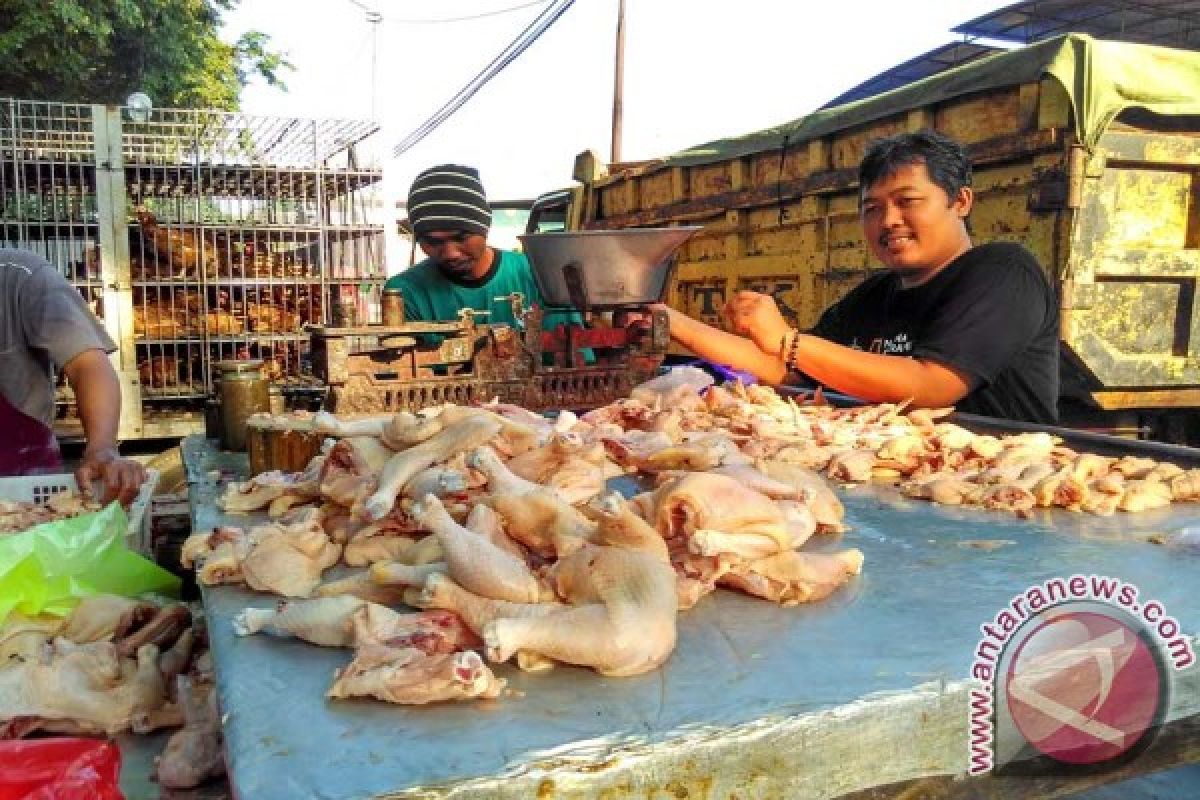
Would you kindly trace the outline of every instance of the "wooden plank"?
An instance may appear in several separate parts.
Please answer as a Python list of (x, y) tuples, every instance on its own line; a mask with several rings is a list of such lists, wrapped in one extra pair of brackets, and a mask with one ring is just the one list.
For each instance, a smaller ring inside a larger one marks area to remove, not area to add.
[(1091, 396), (1102, 410), (1115, 410), (1145, 408), (1173, 408), (1200, 407), (1200, 389), (1192, 388), (1133, 391), (1092, 391)]
[(935, 116), (933, 112), (930, 108), (923, 107), (910, 110), (907, 115), (906, 120), (906, 127), (908, 131), (915, 132), (933, 128)]

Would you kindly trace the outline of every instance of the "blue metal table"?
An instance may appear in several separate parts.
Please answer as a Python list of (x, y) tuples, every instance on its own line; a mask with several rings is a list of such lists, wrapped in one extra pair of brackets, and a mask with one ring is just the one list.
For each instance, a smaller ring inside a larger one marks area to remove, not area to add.
[[(967, 678), (983, 624), (990, 621), (1019, 591), (1050, 578), (1092, 573), (1120, 578), (1159, 600), (1189, 634), (1200, 629), (1200, 556), (1150, 543), (1159, 536), (1200, 524), (1200, 505), (1105, 519), (1055, 510), (1024, 521), (1002, 513), (940, 507), (900, 497), (890, 489), (867, 486), (842, 491), (850, 532), (819, 543), (822, 548), (859, 547), (866, 555), (863, 574), (823, 603), (789, 609), (723, 590), (680, 616), (678, 648), (662, 670), (622, 680), (567, 666), (531, 676), (503, 665), (497, 669), (517, 694), (491, 702), (404, 708), (371, 701), (326, 701), (335, 669), (350, 661), (350, 652), (263, 637), (235, 638), (230, 619), (245, 606), (269, 607), (276, 599), (235, 586), (204, 590), (225, 725), (231, 780), (238, 798), (491, 797), (838, 797), (928, 776), (962, 775), (967, 764)], [(255, 517), (224, 517), (213, 502), (221, 489), (213, 475), (228, 477), (245, 468), (245, 458), (221, 453), (195, 436), (183, 444), (192, 495), (195, 530), (253, 522)], [(1168, 720), (1186, 720), (1200, 715), (1200, 667), (1176, 673)], [(993, 550), (971, 546), (977, 539), (1011, 541)]]

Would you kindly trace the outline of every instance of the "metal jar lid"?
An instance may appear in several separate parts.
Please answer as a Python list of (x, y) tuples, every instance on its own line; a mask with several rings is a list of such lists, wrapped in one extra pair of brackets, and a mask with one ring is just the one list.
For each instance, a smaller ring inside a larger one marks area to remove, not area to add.
[(224, 360), (216, 362), (216, 366), (222, 377), (249, 376), (254, 376), (261, 372), (264, 362), (260, 359), (243, 359), (239, 360)]
[(391, 288), (384, 288), (381, 293), (385, 296), (398, 296), (402, 295), (402, 290), (398, 288), (393, 287)]

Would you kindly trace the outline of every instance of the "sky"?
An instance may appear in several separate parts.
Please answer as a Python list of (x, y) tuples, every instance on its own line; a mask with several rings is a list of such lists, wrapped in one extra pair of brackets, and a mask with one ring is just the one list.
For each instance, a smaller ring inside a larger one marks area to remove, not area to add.
[[(255, 79), (242, 93), (242, 110), (248, 113), (315, 118), (377, 119), (383, 128), (373, 143), (384, 168), (383, 198), (389, 208), (404, 197), (413, 176), (430, 165), (452, 162), (476, 165), (492, 200), (529, 198), (570, 184), (574, 155), (588, 148), (610, 156), (617, 0), (578, 0), (529, 48), (426, 139), (397, 159), (390, 158), (392, 148), (474, 77), (547, 7), (529, 0), (244, 0), (224, 18), (223, 36), (231, 41), (248, 29), (264, 31), (293, 64), (286, 93)], [(954, 39), (951, 27), (1008, 4), (1008, 0), (683, 0), (626, 0), (622, 158), (627, 161), (656, 158), (705, 141), (749, 132), (803, 116), (838, 94), (892, 66)], [(525, 5), (517, 10), (463, 22), (422, 22), (482, 14)], [(384, 21), (373, 27), (363, 7), (379, 12)]]

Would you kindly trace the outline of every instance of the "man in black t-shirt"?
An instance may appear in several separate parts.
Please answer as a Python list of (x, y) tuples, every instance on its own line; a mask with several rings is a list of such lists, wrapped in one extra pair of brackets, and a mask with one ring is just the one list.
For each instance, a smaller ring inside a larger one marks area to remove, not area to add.
[(871, 402), (911, 401), (917, 407), (955, 406), (958, 410), (1039, 423), (1056, 422), (1059, 381), (1059, 305), (1055, 290), (1032, 254), (1019, 244), (999, 242), (973, 246), (965, 223), (973, 202), (970, 163), (961, 145), (932, 131), (898, 135), (873, 143), (860, 165), (861, 213), (865, 237), (874, 255), (889, 269), (874, 274), (824, 313), (811, 333), (797, 332), (786, 323), (771, 296), (741, 291), (726, 304), (725, 313), (733, 330), (749, 338), (725, 333), (671, 310), (671, 336), (704, 358), (752, 372), (763, 381), (779, 384), (794, 370), (829, 388)]

